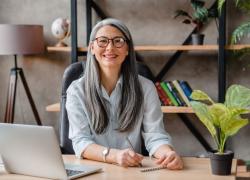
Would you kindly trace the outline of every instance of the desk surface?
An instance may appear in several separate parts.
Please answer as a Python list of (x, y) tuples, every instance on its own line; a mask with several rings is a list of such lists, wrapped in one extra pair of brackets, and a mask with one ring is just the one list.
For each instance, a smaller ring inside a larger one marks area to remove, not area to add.
[[(108, 180), (130, 180), (134, 179), (139, 180), (153, 180), (151, 179), (164, 180), (168, 179), (175, 180), (185, 179), (200, 180), (234, 180), (236, 172), (236, 160), (233, 161), (232, 171), (232, 175), (228, 176), (217, 176), (211, 174), (210, 163), (209, 159), (203, 158), (183, 158), (184, 164), (184, 169), (179, 171), (174, 171), (163, 169), (161, 170), (148, 172), (144, 173), (140, 172), (140, 168), (136, 167), (126, 168), (120, 167), (116, 165), (108, 164), (94, 161), (77, 159), (72, 155), (64, 155), (63, 157), (65, 162), (68, 163), (82, 164), (97, 165), (102, 167), (104, 171), (97, 173), (78, 179), (99, 180), (103, 179)], [(10, 174), (6, 174), (0, 167), (0, 179), (11, 180), (42, 180), (42, 178), (38, 178), (19, 175)], [(155, 164), (149, 158), (145, 158), (142, 163), (144, 167), (151, 167)]]

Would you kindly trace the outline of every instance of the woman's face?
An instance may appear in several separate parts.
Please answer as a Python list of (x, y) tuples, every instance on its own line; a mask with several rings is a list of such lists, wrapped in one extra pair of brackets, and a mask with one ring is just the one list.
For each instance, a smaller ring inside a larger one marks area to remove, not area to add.
[(112, 69), (116, 68), (119, 70), (126, 57), (128, 54), (128, 46), (124, 36), (121, 31), (116, 28), (112, 26), (106, 25), (101, 28), (97, 31), (95, 39), (91, 44), (91, 52), (94, 56), (95, 54), (96, 59), (98, 62), (101, 69), (108, 68), (112, 68)]

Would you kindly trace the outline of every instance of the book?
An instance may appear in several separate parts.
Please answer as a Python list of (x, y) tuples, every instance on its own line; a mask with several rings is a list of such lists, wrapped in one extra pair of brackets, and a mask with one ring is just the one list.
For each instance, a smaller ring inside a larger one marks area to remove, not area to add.
[(165, 83), (169, 89), (170, 91), (173, 95), (179, 105), (180, 106), (184, 106), (184, 105), (180, 99), (179, 98), (176, 92), (171, 85), (170, 82), (165, 82)]
[(156, 82), (155, 84), (157, 91), (159, 97), (162, 103), (162, 105), (168, 106), (171, 105), (171, 101), (170, 100), (165, 93), (165, 92), (162, 88), (159, 82)]
[(163, 89), (171, 101), (174, 106), (178, 106), (179, 105), (178, 102), (177, 102), (172, 94), (165, 83), (163, 82), (160, 83), (160, 84)]
[(187, 81), (179, 81), (180, 85), (183, 90), (185, 94), (191, 102), (192, 99), (190, 97), (192, 93), (193, 90), (192, 89), (188, 83)]
[(171, 82), (173, 82), (173, 84), (180, 94), (182, 98), (185, 102), (187, 105), (187, 106), (191, 106), (189, 99), (187, 97), (181, 87), (178, 81), (179, 80), (175, 80)]
[(187, 105), (183, 99), (178, 91), (175, 87), (173, 83), (173, 82), (170, 81), (169, 84), (171, 87), (174, 93), (175, 93), (182, 105), (183, 106), (187, 106)]
[(167, 104), (167, 103), (164, 98), (162, 93), (160, 89), (159, 91), (159, 87), (160, 85), (158, 81), (157, 83), (156, 81), (155, 86), (157, 90), (157, 93), (161, 102), (161, 106), (162, 104), (163, 106)]

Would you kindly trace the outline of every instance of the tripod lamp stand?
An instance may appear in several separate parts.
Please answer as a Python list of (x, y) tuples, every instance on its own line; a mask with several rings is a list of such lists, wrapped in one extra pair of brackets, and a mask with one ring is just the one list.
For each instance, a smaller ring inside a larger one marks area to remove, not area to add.
[(37, 124), (42, 125), (41, 121), (30, 91), (26, 80), (22, 68), (18, 67), (17, 62), (17, 55), (25, 55), (38, 54), (43, 52), (44, 50), (43, 31), (43, 27), (39, 25), (20, 25), (0, 24), (0, 55), (14, 55), (14, 67), (10, 71), (9, 85), (8, 88), (7, 100), (4, 123), (13, 123), (14, 121), (15, 102), (16, 94), (17, 82), (18, 74), (20, 77), (26, 93), (34, 115)]

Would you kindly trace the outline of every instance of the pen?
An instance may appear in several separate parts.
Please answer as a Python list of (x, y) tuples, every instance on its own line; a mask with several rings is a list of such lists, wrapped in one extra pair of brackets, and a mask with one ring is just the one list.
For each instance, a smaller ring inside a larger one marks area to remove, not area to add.
[[(128, 137), (126, 137), (126, 139), (131, 149), (135, 152), (135, 151)], [(139, 162), (139, 166), (142, 167), (142, 164), (140, 163)]]

